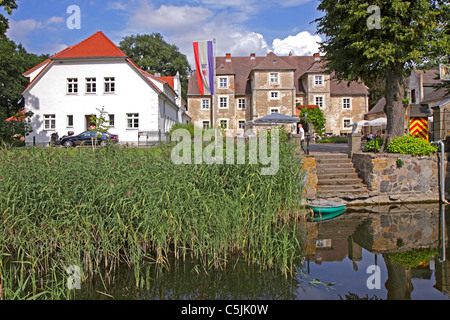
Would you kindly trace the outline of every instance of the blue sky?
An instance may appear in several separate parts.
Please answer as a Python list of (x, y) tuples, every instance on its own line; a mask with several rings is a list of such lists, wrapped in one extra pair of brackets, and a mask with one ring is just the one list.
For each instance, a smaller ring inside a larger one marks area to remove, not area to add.
[[(317, 9), (319, 0), (199, 0), (185, 1), (171, 0), (167, 1), (147, 0), (18, 0), (18, 7), (10, 17), (10, 30), (6, 33), (10, 39), (23, 45), (29, 52), (39, 54), (43, 53), (54, 54), (69, 46), (79, 42), (101, 29), (117, 46), (122, 38), (128, 35), (161, 33), (166, 41), (177, 46), (181, 52), (185, 54), (192, 64), (192, 41), (216, 39), (216, 55), (231, 54), (235, 56), (246, 56), (253, 52), (260, 56), (272, 51), (280, 55), (286, 55), (291, 51), (297, 55), (310, 55), (318, 50), (317, 41), (322, 40), (316, 33), (316, 25), (311, 22), (322, 15)], [(68, 29), (67, 21), (73, 13), (67, 13), (67, 8), (72, 5), (79, 6), (81, 14), (80, 19), (81, 29)]]

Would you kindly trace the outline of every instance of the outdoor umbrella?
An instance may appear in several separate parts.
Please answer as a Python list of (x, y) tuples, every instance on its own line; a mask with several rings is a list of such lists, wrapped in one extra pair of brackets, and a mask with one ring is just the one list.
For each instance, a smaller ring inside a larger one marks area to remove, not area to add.
[(300, 119), (282, 114), (278, 113), (273, 113), (269, 115), (264, 117), (249, 121), (244, 125), (247, 126), (255, 126), (274, 125), (279, 125), (296, 123), (300, 122)]
[(382, 126), (387, 124), (387, 118), (378, 118), (373, 120), (372, 120), (368, 122), (368, 126)]

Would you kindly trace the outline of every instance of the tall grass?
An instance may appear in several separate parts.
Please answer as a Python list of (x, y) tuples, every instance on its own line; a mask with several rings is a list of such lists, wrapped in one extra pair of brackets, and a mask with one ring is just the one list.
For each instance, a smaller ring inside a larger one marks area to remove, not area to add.
[[(62, 287), (67, 277), (64, 271), (66, 266), (75, 265), (82, 267), (84, 280), (101, 268), (112, 272), (120, 262), (135, 267), (137, 284), (139, 280), (139, 271), (144, 263), (155, 263), (170, 269), (169, 258), (180, 260), (191, 258), (200, 260), (205, 267), (225, 268), (232, 254), (241, 254), (249, 263), (259, 265), (263, 268), (278, 268), (286, 274), (292, 271), (293, 260), (300, 254), (301, 247), (290, 222), (298, 216), (303, 188), (300, 161), (294, 154), (294, 146), (283, 142), (280, 147), (280, 162), (278, 174), (271, 176), (261, 176), (261, 165), (205, 165), (174, 165), (170, 159), (171, 145), (150, 149), (136, 149), (115, 147), (100, 149), (94, 153), (88, 149), (50, 149), (0, 150), (0, 252), (3, 262), (0, 266), (0, 283), (3, 287), (3, 298), (14, 298), (20, 294), (22, 298), (39, 297), (71, 297)], [(41, 279), (44, 273), (54, 286), (42, 285), (38, 291), (35, 283), (21, 293), (20, 289)], [(26, 269), (30, 278), (24, 275), (18, 283), (16, 276), (17, 264)], [(7, 256), (22, 262), (5, 264)], [(16, 284), (5, 289), (14, 278)]]

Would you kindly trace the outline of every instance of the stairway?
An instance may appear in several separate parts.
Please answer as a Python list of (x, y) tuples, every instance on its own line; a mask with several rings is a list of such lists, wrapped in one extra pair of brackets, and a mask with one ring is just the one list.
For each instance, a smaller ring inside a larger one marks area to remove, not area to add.
[(352, 163), (347, 154), (333, 153), (317, 153), (313, 155), (315, 159), (318, 179), (317, 192), (318, 198), (328, 199), (335, 198), (353, 198), (364, 197), (367, 193), (367, 187), (359, 177)]

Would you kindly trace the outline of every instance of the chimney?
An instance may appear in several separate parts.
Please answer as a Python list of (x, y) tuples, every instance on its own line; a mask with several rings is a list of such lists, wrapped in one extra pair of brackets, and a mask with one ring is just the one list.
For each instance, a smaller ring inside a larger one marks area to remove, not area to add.
[(314, 56), (315, 60), (317, 61), (321, 59), (320, 57), (320, 53), (315, 53)]
[(231, 53), (226, 53), (226, 62), (231, 62)]
[(256, 58), (256, 54), (255, 53), (251, 53), (250, 56), (251, 60), (255, 60)]

